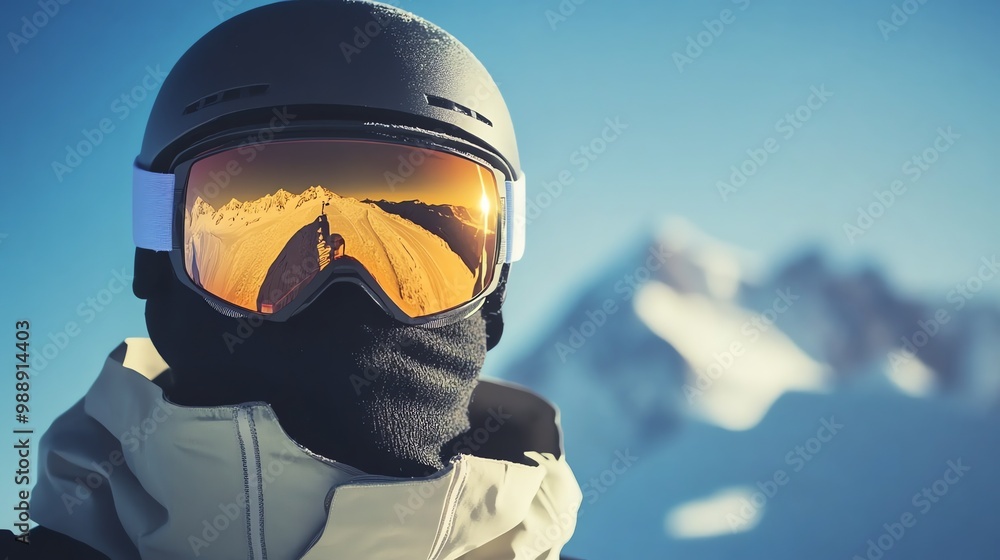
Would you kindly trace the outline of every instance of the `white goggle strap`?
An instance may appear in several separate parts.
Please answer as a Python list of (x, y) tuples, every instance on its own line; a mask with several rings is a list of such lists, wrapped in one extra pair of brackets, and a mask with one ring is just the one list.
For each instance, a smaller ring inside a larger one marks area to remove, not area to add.
[(522, 171), (516, 181), (506, 181), (506, 215), (507, 235), (505, 247), (505, 263), (511, 263), (520, 260), (523, 256), (525, 248), (526, 228), (526, 188), (525, 175)]
[(175, 191), (175, 175), (150, 172), (133, 165), (133, 237), (136, 247), (158, 251), (172, 251), (173, 212)]

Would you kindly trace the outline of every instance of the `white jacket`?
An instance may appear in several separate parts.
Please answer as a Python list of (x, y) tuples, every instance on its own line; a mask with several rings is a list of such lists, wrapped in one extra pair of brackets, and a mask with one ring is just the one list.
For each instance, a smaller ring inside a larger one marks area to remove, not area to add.
[[(100, 375), (83, 398), (55, 421), (40, 442), (40, 479), (32, 494), (31, 510), (37, 523), (87, 544), (116, 560), (176, 560), (180, 558), (303, 560), (403, 560), (556, 559), (573, 532), (582, 492), (561, 453), (524, 452), (536, 466), (460, 454), (436, 474), (421, 479), (366, 475), (355, 468), (323, 458), (296, 444), (282, 429), (269, 405), (262, 403), (203, 408), (178, 406), (166, 400), (154, 379), (168, 368), (148, 339), (127, 339), (108, 359)], [(516, 396), (510, 422), (543, 420), (547, 425), (522, 428), (561, 444), (557, 413), (546, 401), (526, 391), (485, 381), (481, 390)], [(479, 436), (490, 437), (490, 422)]]

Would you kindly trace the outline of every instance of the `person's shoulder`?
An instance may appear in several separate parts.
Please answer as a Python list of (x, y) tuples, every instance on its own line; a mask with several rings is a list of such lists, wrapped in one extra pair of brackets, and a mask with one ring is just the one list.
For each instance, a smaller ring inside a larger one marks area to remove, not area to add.
[[(0, 554), (4, 555), (5, 560), (48, 560), (59, 559), (88, 560), (109, 560), (108, 557), (79, 542), (57, 532), (40, 527), (36, 527), (28, 533), (28, 542), (19, 541), (17, 537), (9, 530), (0, 530)], [(560, 556), (560, 560), (576, 560), (567, 556)]]
[(0, 555), (4, 556), (6, 560), (48, 560), (64, 558), (78, 560), (109, 560), (107, 556), (78, 541), (54, 531), (41, 527), (35, 527), (27, 535), (17, 536), (8, 530), (0, 530)]

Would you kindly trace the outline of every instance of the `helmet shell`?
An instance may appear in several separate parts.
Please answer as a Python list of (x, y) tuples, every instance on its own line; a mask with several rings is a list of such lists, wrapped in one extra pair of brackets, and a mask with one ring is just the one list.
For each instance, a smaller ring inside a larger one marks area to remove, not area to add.
[(137, 163), (144, 168), (163, 173), (180, 152), (205, 137), (234, 128), (257, 125), (266, 126), (271, 117), (270, 110), (287, 107), (291, 113), (313, 120), (340, 119), (419, 127), (456, 136), (491, 151), (510, 167), (507, 171), (515, 179), (521, 174), (514, 130), (506, 104), (486, 68), (458, 39), (422, 18), (390, 5), (354, 0), (292, 0), (270, 4), (237, 15), (209, 31), (180, 58), (163, 83), (151, 111)]

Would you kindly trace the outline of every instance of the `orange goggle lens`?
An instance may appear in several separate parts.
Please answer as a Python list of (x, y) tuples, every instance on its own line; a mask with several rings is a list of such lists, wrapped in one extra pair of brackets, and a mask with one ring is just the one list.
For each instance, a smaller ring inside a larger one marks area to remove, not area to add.
[(498, 172), (473, 160), (450, 152), (384, 142), (361, 140), (294, 140), (240, 147), (206, 156), (192, 164), (186, 190), (183, 235), (184, 262), (188, 277), (207, 292), (232, 305), (264, 314), (273, 314), (293, 302), (329, 266), (362, 269), (367, 272), (387, 298), (413, 319), (450, 310), (475, 299), (489, 287), (496, 269), (499, 216)]

